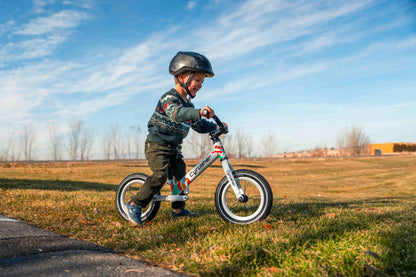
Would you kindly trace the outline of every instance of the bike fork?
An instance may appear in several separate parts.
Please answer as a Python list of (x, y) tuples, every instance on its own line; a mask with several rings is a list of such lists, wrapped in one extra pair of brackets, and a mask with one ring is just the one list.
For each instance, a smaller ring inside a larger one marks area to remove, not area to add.
[(235, 175), (235, 172), (228, 159), (223, 159), (222, 162), (222, 166), (224, 170), (226, 176), (239, 202), (244, 202), (244, 203), (248, 201), (248, 198), (243, 189), (238, 179)]

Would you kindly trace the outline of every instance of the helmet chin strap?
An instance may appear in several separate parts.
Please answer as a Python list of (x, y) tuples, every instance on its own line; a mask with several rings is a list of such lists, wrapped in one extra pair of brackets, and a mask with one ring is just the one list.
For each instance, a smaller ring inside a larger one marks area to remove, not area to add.
[(195, 96), (192, 96), (191, 92), (189, 91), (188, 87), (194, 75), (193, 71), (189, 76), (189, 77), (186, 83), (185, 84), (181, 82), (180, 81), (178, 77), (179, 76), (175, 76), (175, 78), (181, 87), (185, 89), (188, 95), (192, 100)]

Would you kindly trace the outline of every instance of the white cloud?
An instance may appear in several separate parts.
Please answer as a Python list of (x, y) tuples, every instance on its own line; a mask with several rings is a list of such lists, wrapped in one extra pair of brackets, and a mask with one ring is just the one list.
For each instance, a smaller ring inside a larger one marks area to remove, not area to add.
[(41, 64), (31, 65), (13, 70), (3, 71), (0, 77), (0, 98), (4, 100), (0, 102), (0, 111), (1, 116), (5, 121), (20, 122), (25, 120), (34, 110), (40, 106), (47, 97), (64, 89), (59, 84), (59, 80), (64, 78), (66, 73), (75, 68), (69, 64), (55, 63), (46, 62)]
[[(34, 38), (32, 39), (7, 43), (0, 51), (0, 61), (5, 64), (15, 61), (26, 60), (47, 56), (51, 54), (58, 46), (66, 40), (65, 36), (61, 34), (52, 34), (47, 36)], [(0, 68), (3, 66), (0, 64)]]
[(73, 6), (88, 9), (92, 9), (94, 6), (94, 0), (64, 0), (62, 3), (65, 5), (69, 6)]
[[(295, 83), (312, 75), (324, 72), (357, 75), (358, 70), (365, 73), (374, 68), (374, 64), (360, 62), (383, 52), (383, 61), (387, 63), (391, 60), (385, 54), (410, 49), (416, 45), (415, 37), (393, 40), (392, 38), (376, 39), (377, 42), (364, 44), (356, 49), (337, 58), (320, 55), (324, 50), (358, 41), (368, 34), (366, 30), (357, 31), (366, 21), (332, 28), (331, 24), (338, 19), (342, 21), (367, 7), (372, 2), (352, 1), (337, 2), (336, 6), (307, 1), (276, 1), (254, 0), (243, 2), (239, 7), (235, 2), (233, 7), (211, 20), (209, 24), (197, 25), (182, 37), (183, 26), (163, 30), (150, 35), (139, 43), (123, 49), (119, 48), (109, 54), (110, 50), (92, 49), (88, 59), (76, 58), (76, 62), (58, 62), (51, 54), (66, 40), (73, 30), (89, 17), (87, 13), (67, 10), (34, 19), (20, 27), (16, 22), (0, 25), (0, 35), (8, 33), (20, 39), (12, 41), (0, 47), (0, 96), (3, 100), (0, 104), (0, 118), (9, 125), (1, 124), (1, 132), (8, 130), (4, 126), (20, 125), (29, 120), (40, 122), (48, 117), (63, 121), (75, 115), (86, 118), (107, 108), (129, 102), (132, 97), (145, 93), (159, 94), (174, 82), (167, 72), (168, 63), (177, 50), (187, 49), (202, 52), (219, 67), (214, 69), (221, 81), (208, 81), (212, 89), (207, 93), (200, 93), (198, 100), (209, 100), (217, 105), (229, 97), (238, 97), (247, 101), (263, 89), (277, 87), (285, 83)], [(6, 64), (20, 60), (18, 69), (2, 69), (1, 62)], [(348, 109), (341, 105), (345, 114), (358, 113), (357, 118), (367, 109)], [(313, 113), (328, 107), (322, 104), (309, 113)], [(46, 2), (38, 0), (38, 8), (46, 8)], [(188, 8), (195, 8), (196, 1), (188, 1)], [(74, 5), (75, 2), (65, 1), (64, 5)], [(318, 59), (306, 59), (315, 54)], [(259, 57), (256, 53), (266, 53)], [(376, 113), (382, 109), (373, 109)], [(387, 30), (380, 27), (380, 31)]]
[(399, 48), (403, 49), (416, 47), (416, 36), (413, 36), (406, 39), (407, 40), (398, 43), (397, 46)]
[(9, 21), (3, 24), (0, 24), (0, 37), (3, 36), (3, 35), (11, 30), (15, 23), (15, 22), (11, 20), (12, 21)]
[(187, 5), (186, 9), (191, 10), (193, 10), (196, 6), (197, 5), (196, 1), (189, 1), (187, 4)]
[[(30, 86), (45, 89), (47, 95), (75, 93), (88, 93), (104, 95), (102, 101), (96, 101), (94, 108), (81, 102), (77, 105), (83, 114), (93, 113), (110, 105), (119, 103), (116, 99), (127, 101), (128, 97), (150, 88), (161, 88), (170, 81), (160, 77), (166, 69), (166, 63), (174, 53), (169, 49), (180, 49), (192, 43), (181, 40), (171, 41), (169, 36), (177, 30), (172, 30), (167, 32), (154, 35), (138, 45), (127, 50), (121, 55), (110, 60), (96, 60), (94, 64), (77, 64), (77, 71), (48, 69), (42, 73), (57, 81), (53, 89), (47, 82), (43, 84), (40, 77), (37, 82), (31, 83), (24, 82), (16, 86), (15, 91), (20, 88), (21, 92), (26, 90), (31, 91)], [(195, 35), (209, 34), (200, 40), (203, 49), (206, 44), (207, 55), (212, 59), (234, 59), (256, 49), (270, 44), (295, 38), (311, 31), (309, 27), (320, 22), (355, 11), (364, 5), (357, 2), (347, 6), (341, 6), (335, 10), (329, 9), (313, 13), (305, 17), (302, 5), (296, 5), (282, 1), (256, 1), (246, 2), (234, 12), (221, 16), (215, 24), (209, 29), (197, 30)], [(46, 37), (39, 37), (34, 39), (7, 45), (0, 53), (0, 57), (6, 60), (29, 59), (48, 55), (61, 43), (65, 40), (64, 30), (75, 27), (88, 16), (82, 12), (65, 10), (46, 17), (37, 18), (19, 28), (15, 33), (25, 35), (43, 35), (59, 30), (59, 34)], [(295, 79), (324, 70), (326, 65), (318, 64), (306, 68), (278, 69), (279, 75), (272, 71), (259, 78), (255, 76), (237, 82), (234, 80), (209, 94), (213, 96), (227, 90), (228, 95), (239, 91), (259, 88), (277, 83)], [(277, 22), (274, 16), (266, 16), (279, 11), (284, 11), (297, 17), (288, 16), (280, 18)], [(28, 111), (33, 110), (40, 103), (35, 101), (32, 108), (27, 106)], [(25, 74), (38, 77), (37, 72), (26, 72)], [(280, 27), (288, 26), (288, 31)], [(46, 3), (38, 2), (39, 7)], [(90, 100), (81, 100), (88, 104)], [(67, 106), (68, 112), (72, 108)], [(72, 65), (66, 68), (71, 68), (76, 65)]]
[(337, 7), (320, 7), (319, 4), (314, 5), (308, 2), (289, 3), (284, 1), (248, 1), (234, 11), (220, 17), (217, 24), (197, 31), (197, 35), (200, 39), (201, 46), (210, 57), (221, 59), (231, 59), (251, 52), (257, 49), (274, 44), (285, 42), (308, 35), (314, 35), (317, 30), (320, 30), (322, 24), (327, 24), (334, 19), (353, 14), (366, 6), (369, 1), (350, 1), (338, 4)]
[(243, 94), (250, 93), (256, 90), (271, 86), (277, 86), (282, 83), (303, 78), (309, 75), (324, 71), (328, 68), (330, 64), (324, 63), (315, 63), (317, 64), (301, 65), (289, 68), (285, 67), (286, 68), (279, 67), (271, 71), (265, 71), (262, 75), (254, 74), (250, 76), (242, 76), (237, 80), (233, 80), (221, 87), (210, 91), (209, 94), (204, 94), (199, 97), (202, 99), (212, 99), (221, 96), (223, 100), (232, 94), (241, 93)]
[[(166, 63), (170, 56), (166, 51), (170, 44), (164, 42), (162, 37), (155, 35), (142, 43), (126, 50), (119, 55), (109, 58), (104, 56), (92, 58), (88, 61), (72, 62), (52, 62), (45, 60), (23, 66), (13, 70), (4, 70), (0, 76), (0, 96), (3, 100), (0, 104), (0, 116), (3, 120), (17, 126), (22, 124), (30, 118), (34, 119), (34, 115), (38, 109), (48, 109), (41, 115), (37, 115), (38, 120), (50, 117), (63, 120), (76, 114), (86, 116), (112, 106), (116, 106), (128, 101), (133, 95), (149, 91), (161, 91), (174, 82), (171, 78), (167, 79), (161, 70), (167, 72)], [(0, 54), (0, 57), (16, 60), (20, 58), (26, 60), (36, 56), (39, 57), (41, 52), (51, 51), (44, 45), (51, 41), (39, 38), (8, 45)], [(70, 97), (71, 94), (83, 96), (81, 97)], [(41, 49), (38, 45), (42, 45), (46, 48)]]
[[(186, 47), (190, 43), (178, 40), (172, 43), (169, 38), (173, 31), (165, 34), (159, 33), (150, 37), (145, 41), (127, 50), (118, 57), (110, 60), (98, 60), (93, 64), (79, 64), (76, 71), (62, 73), (62, 76), (54, 76), (59, 80), (57, 84), (66, 93), (86, 93), (103, 95), (102, 101), (95, 101), (93, 109), (89, 100), (81, 100), (77, 103), (77, 107), (68, 107), (60, 114), (68, 114), (74, 109), (83, 114), (93, 113), (109, 106), (119, 104), (121, 100), (125, 101), (133, 95), (150, 88), (161, 88), (172, 81), (161, 77), (166, 69), (166, 63), (174, 53), (168, 50)], [(310, 27), (327, 20), (350, 13), (362, 8), (364, 4), (358, 2), (332, 9), (319, 9), (304, 17), (304, 13), (312, 8), (311, 4), (305, 7), (284, 2), (263, 1), (248, 1), (234, 12), (220, 17), (215, 25), (211, 29), (197, 30), (198, 35), (206, 31), (210, 36), (203, 38), (201, 44), (208, 45), (207, 56), (214, 59), (226, 58), (235, 59), (253, 50), (278, 41), (286, 41), (313, 32)], [(237, 92), (254, 90), (292, 80), (326, 70), (330, 64), (319, 62), (315, 64), (294, 66), (287, 68), (284, 64), (262, 74), (244, 78), (238, 81), (234, 79), (206, 95), (202, 95), (202, 99), (211, 98), (225, 92), (229, 95)], [(63, 20), (55, 20), (68, 11), (64, 11), (45, 18), (33, 20), (20, 31), (27, 34), (41, 33), (61, 28), (69, 28), (76, 25), (83, 16), (75, 16), (75, 21), (70, 21), (68, 15), (62, 16)], [(32, 51), (21, 51), (23, 57), (46, 55), (61, 42), (41, 43), (41, 39), (25, 42), (26, 44), (45, 45), (45, 48), (29, 47)], [(321, 48), (334, 42), (331, 35), (323, 35), (316, 40), (316, 44), (313, 48)], [(274, 22), (275, 16), (265, 16), (276, 11), (284, 11), (298, 16), (281, 17), (278, 21)], [(48, 28), (42, 27), (49, 21), (53, 27)], [(35, 22), (40, 23), (37, 30), (33, 28)], [(61, 91), (47, 91), (51, 94), (62, 93)], [(289, 31), (279, 29), (286, 25)], [(211, 45), (209, 41), (214, 41), (218, 44)], [(259, 9), (260, 6), (268, 9)], [(218, 28), (220, 25), (226, 29)], [(39, 84), (40, 88), (45, 85)]]
[(73, 28), (79, 25), (80, 22), (88, 18), (87, 13), (83, 12), (71, 10), (65, 10), (46, 17), (40, 17), (32, 20), (28, 23), (24, 24), (21, 28), (16, 31), (15, 34), (24, 35), (39, 35), (56, 31)]
[[(0, 48), (0, 68), (17, 61), (24, 61), (48, 56), (54, 52), (61, 44), (65, 42), (71, 33), (71, 29), (75, 28), (84, 20), (89, 17), (86, 13), (73, 10), (65, 10), (43, 17), (38, 17), (25, 24), (19, 25), (15, 21), (10, 21), (0, 26), (0, 36), (4, 33), (9, 33), (9, 38), (7, 43)], [(34, 1), (35, 8), (40, 8), (53, 3), (53, 1)]]
[(165, 78), (163, 73), (167, 72), (167, 67), (166, 62), (170, 57), (170, 52), (171, 44), (165, 41), (165, 38), (158, 35), (153, 35), (143, 42), (135, 46), (125, 50), (117, 56), (110, 59), (97, 60), (92, 64), (86, 64), (75, 73), (69, 75), (73, 81), (66, 88), (67, 93), (79, 92), (96, 93), (104, 94), (121, 93), (127, 90), (132, 90), (131, 95), (139, 93), (145, 89), (153, 87), (162, 87), (165, 83)]
[(40, 13), (45, 11), (44, 8), (49, 5), (54, 3), (56, 1), (54, 0), (33, 0), (33, 5), (35, 14), (36, 13)]

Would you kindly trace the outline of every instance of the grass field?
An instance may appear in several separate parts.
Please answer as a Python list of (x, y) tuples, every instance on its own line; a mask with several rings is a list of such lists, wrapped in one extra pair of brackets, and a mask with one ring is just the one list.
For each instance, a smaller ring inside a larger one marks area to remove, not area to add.
[[(416, 156), (384, 157), (288, 160), (231, 160), (235, 169), (246, 168), (260, 172), (271, 184), (275, 199), (271, 213), (265, 221), (243, 226), (229, 224), (221, 220), (215, 211), (214, 198), (215, 187), (224, 175), (218, 161), (192, 184), (187, 208), (200, 214), (199, 218), (170, 220), (170, 204), (163, 203), (160, 212), (150, 224), (140, 228), (133, 227), (118, 216), (114, 203), (115, 191), (119, 182), (127, 175), (136, 172), (150, 173), (145, 162), (91, 163), (0, 164), (0, 213), (76, 239), (87, 240), (114, 249), (118, 252), (190, 274), (207, 276), (416, 276)], [(187, 161), (189, 169), (196, 161)]]

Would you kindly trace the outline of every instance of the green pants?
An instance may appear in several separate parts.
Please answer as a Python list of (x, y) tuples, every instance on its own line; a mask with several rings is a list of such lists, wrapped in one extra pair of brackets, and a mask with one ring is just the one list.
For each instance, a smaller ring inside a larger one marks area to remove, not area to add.
[[(180, 151), (177, 146), (170, 144), (150, 141), (146, 139), (145, 146), (145, 153), (148, 164), (153, 173), (151, 176), (149, 176), (134, 198), (133, 197), (133, 202), (138, 205), (145, 207), (150, 203), (154, 195), (157, 194), (166, 183), (169, 169), (173, 177), (176, 182), (186, 175), (186, 165), (182, 158)], [(184, 208), (186, 202), (182, 201), (172, 202), (172, 209)]]

